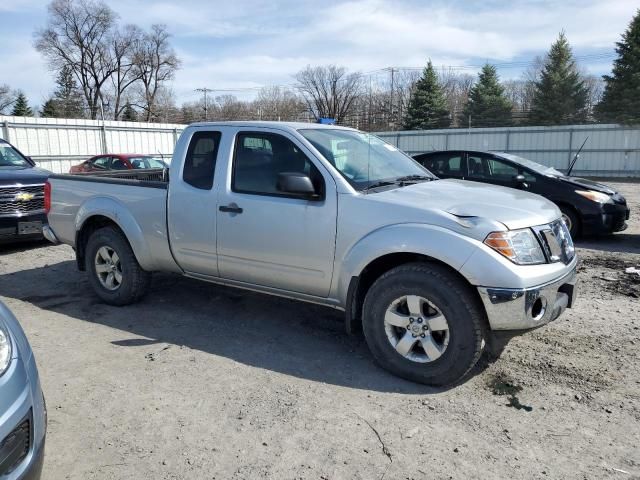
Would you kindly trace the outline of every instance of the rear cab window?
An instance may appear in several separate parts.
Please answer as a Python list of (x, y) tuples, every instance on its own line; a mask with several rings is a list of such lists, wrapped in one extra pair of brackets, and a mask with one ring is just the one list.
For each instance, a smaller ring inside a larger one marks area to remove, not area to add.
[(197, 131), (192, 135), (186, 155), (183, 168), (182, 178), (184, 182), (196, 188), (204, 190), (209, 190), (213, 187), (214, 174), (221, 137), (221, 132), (215, 131)]

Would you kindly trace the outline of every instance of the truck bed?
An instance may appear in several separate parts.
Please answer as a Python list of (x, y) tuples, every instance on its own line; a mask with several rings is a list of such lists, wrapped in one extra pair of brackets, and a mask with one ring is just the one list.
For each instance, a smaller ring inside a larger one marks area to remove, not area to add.
[(150, 270), (174, 270), (176, 267), (169, 248), (166, 216), (167, 211), (168, 177), (165, 170), (156, 170), (120, 171), (116, 172), (51, 175), (48, 180), (51, 188), (51, 208), (48, 214), (48, 222), (61, 242), (75, 246), (77, 230), (82, 226), (88, 215), (98, 215), (110, 219), (121, 227), (129, 240), (141, 264)]

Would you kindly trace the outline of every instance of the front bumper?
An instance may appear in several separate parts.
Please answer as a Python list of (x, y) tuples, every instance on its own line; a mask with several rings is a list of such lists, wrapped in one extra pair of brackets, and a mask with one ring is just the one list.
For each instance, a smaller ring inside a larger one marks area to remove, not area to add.
[(45, 446), (46, 426), (46, 410), (33, 355), (24, 364), (21, 358), (15, 358), (7, 371), (0, 379), (0, 443), (6, 447), (1, 453), (6, 454), (15, 452), (10, 440), (21, 426), (28, 419), (28, 449), (18, 456), (16, 461), (12, 460), (5, 464), (0, 464), (0, 479), (5, 480), (25, 480), (38, 479), (41, 474)]
[(589, 235), (607, 234), (624, 230), (628, 227), (626, 222), (630, 218), (630, 208), (625, 204), (606, 204), (600, 208), (599, 213), (588, 214), (584, 214), (582, 220), (582, 234)]
[(21, 229), (21, 225), (30, 224), (34, 222), (40, 222), (43, 226), (47, 224), (47, 218), (45, 213), (37, 213), (35, 214), (29, 214), (21, 216), (0, 216), (0, 243), (17, 241), (42, 239), (43, 235), (41, 231), (27, 231)]
[(571, 271), (558, 279), (539, 286), (522, 289), (514, 289), (483, 287), (478, 287), (487, 315), (491, 330), (523, 330), (535, 328), (548, 323), (558, 318), (566, 308), (570, 308), (575, 300), (577, 275), (575, 265)]

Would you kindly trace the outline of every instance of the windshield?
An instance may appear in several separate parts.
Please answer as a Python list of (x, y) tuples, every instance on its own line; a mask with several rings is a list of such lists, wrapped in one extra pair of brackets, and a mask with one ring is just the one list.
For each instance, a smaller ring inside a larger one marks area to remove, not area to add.
[(564, 176), (564, 174), (552, 167), (545, 166), (531, 160), (515, 155), (500, 152), (499, 155), (505, 158), (528, 168), (534, 171), (543, 175)]
[(32, 167), (32, 165), (10, 145), (6, 143), (0, 143), (0, 168), (5, 167)]
[(393, 146), (372, 135), (357, 131), (323, 128), (321, 129), (301, 129), (300, 133), (330, 162), (351, 185), (358, 190), (363, 190), (370, 186), (386, 181), (392, 182), (402, 177), (423, 176), (431, 178), (437, 178), (415, 161)]
[(165, 168), (168, 166), (162, 160), (154, 157), (148, 156), (141, 156), (139, 157), (134, 157), (128, 158), (131, 164), (133, 169), (154, 169)]

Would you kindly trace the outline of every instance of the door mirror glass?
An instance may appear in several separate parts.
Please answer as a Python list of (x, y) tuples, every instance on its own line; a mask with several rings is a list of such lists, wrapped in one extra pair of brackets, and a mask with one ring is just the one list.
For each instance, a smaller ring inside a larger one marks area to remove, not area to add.
[(317, 193), (309, 176), (303, 173), (297, 172), (283, 172), (278, 174), (277, 186), (278, 191), (285, 193), (298, 195), (311, 198), (318, 197)]

